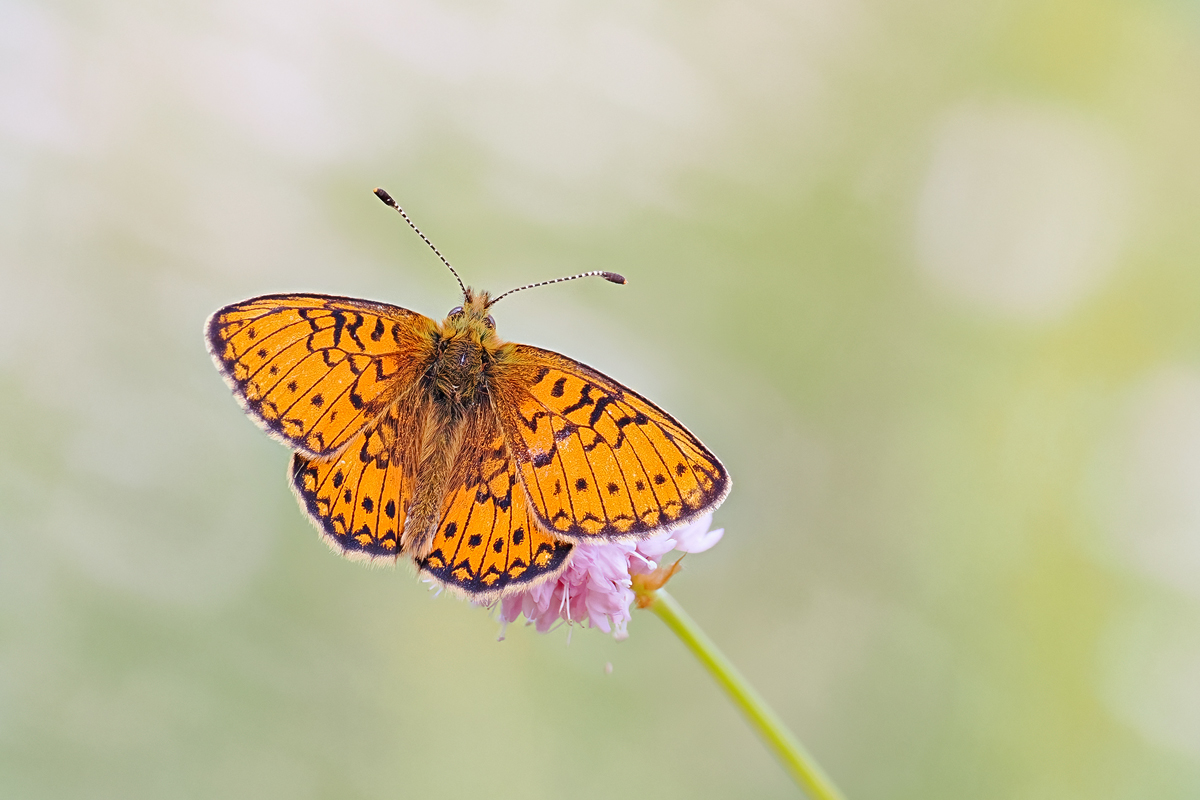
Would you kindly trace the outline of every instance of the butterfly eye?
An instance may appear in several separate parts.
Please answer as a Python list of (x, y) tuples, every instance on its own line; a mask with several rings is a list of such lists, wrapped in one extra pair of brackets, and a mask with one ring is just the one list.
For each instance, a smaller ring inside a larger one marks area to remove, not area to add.
[(495, 321), (493, 317), (489, 315), (486, 319), (485, 322), (488, 328), (493, 329), (495, 328)]
[(463, 312), (463, 306), (459, 306), (452, 309), (449, 313), (450, 317), (461, 315)]

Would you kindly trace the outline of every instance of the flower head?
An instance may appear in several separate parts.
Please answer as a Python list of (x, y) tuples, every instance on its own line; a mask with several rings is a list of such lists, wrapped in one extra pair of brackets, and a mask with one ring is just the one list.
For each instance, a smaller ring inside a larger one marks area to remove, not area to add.
[(723, 534), (723, 529), (709, 530), (712, 517), (711, 511), (681, 528), (642, 541), (575, 544), (567, 567), (557, 578), (505, 597), (499, 603), (498, 615), (503, 626), (515, 621), (522, 615), (542, 633), (548, 632), (560, 619), (569, 624), (586, 624), (622, 639), (627, 637), (627, 625), (631, 618), (630, 607), (635, 598), (631, 576), (648, 574), (657, 569), (659, 560), (672, 550), (688, 553), (702, 552), (714, 546)]

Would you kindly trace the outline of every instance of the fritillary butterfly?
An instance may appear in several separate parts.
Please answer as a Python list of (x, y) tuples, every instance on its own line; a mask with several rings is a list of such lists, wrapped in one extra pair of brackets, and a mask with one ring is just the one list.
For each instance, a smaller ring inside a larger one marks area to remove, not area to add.
[[(499, 299), (463, 286), (463, 301), (440, 324), (418, 313), (378, 302), (316, 294), (273, 294), (220, 308), (206, 322), (206, 340), (213, 359), (246, 413), (266, 431), (294, 449), (289, 478), (299, 502), (332, 548), (349, 557), (372, 560), (410, 559), (422, 573), (469, 597), (485, 601), (556, 575), (568, 565), (574, 543), (646, 538), (686, 523), (718, 505), (730, 490), (730, 477), (717, 458), (673, 417), (620, 383), (562, 354), (499, 340), (489, 308)], [(558, 280), (596, 275), (623, 284), (619, 274), (595, 272)], [(378, 196), (412, 222), (382, 189)]]

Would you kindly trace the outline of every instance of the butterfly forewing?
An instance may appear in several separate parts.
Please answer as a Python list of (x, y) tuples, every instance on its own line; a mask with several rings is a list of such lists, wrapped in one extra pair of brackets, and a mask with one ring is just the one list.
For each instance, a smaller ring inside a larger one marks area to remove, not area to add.
[(207, 343), (216, 363), (249, 415), (270, 432), (303, 453), (318, 458), (333, 456), (346, 446), (406, 388), (413, 385), (430, 359), (436, 323), (420, 314), (386, 304), (323, 295), (291, 294), (259, 297), (220, 309), (207, 321)]
[(394, 560), (398, 554), (407, 514), (415, 489), (415, 469), (420, 450), (418, 438), (425, 406), (401, 400), (390, 407), (334, 459), (317, 460), (296, 452), (293, 457), (291, 471), (293, 489), (302, 505), (331, 546), (350, 557)]
[(720, 503), (731, 486), (724, 467), (701, 442), (664, 411), (607, 376), (559, 354), (529, 346), (516, 345), (505, 369), (496, 372), (492, 395), (512, 454), (535, 514), (547, 530), (571, 539), (608, 538), (641, 538), (683, 524)]
[(499, 424), (491, 408), (480, 407), (465, 424), (462, 445), (448, 487), (429, 555), (419, 563), (420, 569), (452, 587), (478, 599), (493, 596), (552, 577), (563, 569), (573, 545), (541, 531), (520, 484)]

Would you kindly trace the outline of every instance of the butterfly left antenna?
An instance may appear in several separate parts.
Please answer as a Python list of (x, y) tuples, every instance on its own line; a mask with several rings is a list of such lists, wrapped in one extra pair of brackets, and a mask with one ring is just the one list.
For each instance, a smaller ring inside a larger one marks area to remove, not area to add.
[(381, 188), (376, 188), (373, 193), (387, 205), (398, 212), (423, 241), (427, 244), (452, 273), (458, 282), (465, 298), (467, 294), (466, 288), (457, 272), (450, 263), (440, 252), (436, 247), (420, 230), (413, 222), (406, 213), (386, 191)]

